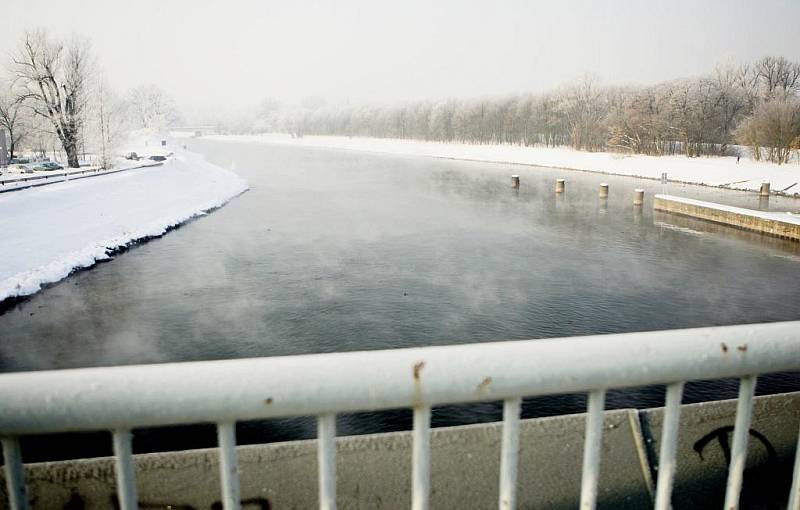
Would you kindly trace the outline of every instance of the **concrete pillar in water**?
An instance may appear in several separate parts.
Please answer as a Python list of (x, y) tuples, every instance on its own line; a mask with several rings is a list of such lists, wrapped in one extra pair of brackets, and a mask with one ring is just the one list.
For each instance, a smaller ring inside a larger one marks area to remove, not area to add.
[(666, 172), (662, 172), (661, 175), (661, 180), (662, 184), (667, 183), (667, 174)]
[(607, 183), (601, 183), (599, 189), (599, 198), (608, 198), (608, 194), (609, 186)]
[(759, 194), (759, 196), (765, 197), (766, 196), (768, 197), (770, 194), (770, 182), (762, 182)]
[(512, 188), (516, 188), (515, 189), (519, 188), (520, 184), (520, 182), (519, 175), (513, 175), (512, 174), (511, 179)]
[(556, 182), (555, 192), (558, 193), (563, 193), (565, 190), (565, 180), (563, 179), (557, 179)]
[(635, 189), (634, 193), (634, 197), (633, 204), (636, 205), (641, 205), (643, 204), (644, 196), (644, 190), (642, 189)]

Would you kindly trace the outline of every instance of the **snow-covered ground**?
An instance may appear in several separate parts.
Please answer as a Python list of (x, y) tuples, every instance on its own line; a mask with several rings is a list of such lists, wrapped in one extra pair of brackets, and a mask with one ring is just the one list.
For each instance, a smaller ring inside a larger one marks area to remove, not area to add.
[(669, 180), (690, 183), (744, 190), (758, 190), (764, 181), (769, 181), (773, 192), (784, 191), (788, 194), (800, 193), (800, 165), (792, 164), (781, 166), (742, 158), (738, 165), (735, 157), (713, 157), (689, 158), (682, 156), (661, 156), (626, 155), (604, 152), (592, 153), (563, 148), (523, 147), (508, 145), (478, 145), (372, 138), (307, 136), (297, 139), (281, 134), (231, 136), (219, 135), (207, 137), (215, 139), (348, 149), (350, 150), (504, 163), (544, 166), (647, 178), (660, 179), (662, 172), (667, 172)]
[(53, 171), (34, 171), (30, 173), (25, 173), (11, 170), (0, 174), (0, 193), (37, 186), (50, 185), (58, 182), (88, 178), (149, 166), (158, 166), (159, 162), (147, 160), (128, 160), (120, 159), (113, 168), (105, 169), (95, 166), (82, 167), (77, 169), (69, 168)]
[[(0, 300), (35, 293), (44, 285), (63, 279), (75, 269), (87, 267), (109, 257), (109, 252), (141, 239), (164, 234), (167, 229), (222, 205), (248, 188), (247, 183), (235, 174), (205, 161), (200, 155), (170, 147), (175, 153), (163, 165), (143, 168), (0, 194)], [(152, 141), (149, 149), (136, 143), (129, 149), (148, 155), (162, 151)]]

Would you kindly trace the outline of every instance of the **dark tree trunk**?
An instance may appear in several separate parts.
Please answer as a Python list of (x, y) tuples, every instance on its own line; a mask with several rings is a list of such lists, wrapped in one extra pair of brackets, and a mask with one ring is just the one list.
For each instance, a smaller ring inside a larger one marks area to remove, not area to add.
[(68, 165), (71, 168), (79, 168), (78, 150), (77, 145), (74, 140), (64, 143), (64, 148), (66, 152)]

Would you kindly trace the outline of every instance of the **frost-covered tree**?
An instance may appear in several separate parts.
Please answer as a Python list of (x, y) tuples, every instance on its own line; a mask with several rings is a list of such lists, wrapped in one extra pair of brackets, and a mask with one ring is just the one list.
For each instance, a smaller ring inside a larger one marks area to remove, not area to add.
[(778, 97), (759, 104), (752, 116), (743, 121), (737, 130), (737, 139), (744, 145), (750, 146), (755, 159), (765, 159), (773, 163), (783, 164), (788, 162), (792, 150), (800, 150), (800, 97)]
[(748, 91), (740, 85), (740, 78), (745, 71), (740, 67), (726, 65), (716, 67), (713, 78), (715, 108), (718, 116), (717, 121), (721, 143), (720, 152), (724, 154), (727, 149), (727, 145), (733, 141), (734, 131), (747, 109), (748, 105)]
[(79, 166), (78, 155), (90, 80), (93, 67), (89, 42), (76, 36), (65, 42), (52, 38), (43, 30), (35, 30), (24, 33), (19, 49), (13, 59), (13, 67), (18, 94), (17, 99), (29, 108), (37, 115), (48, 120), (66, 155), (69, 166), (75, 168)]
[(766, 99), (770, 99), (778, 97), (787, 97), (800, 91), (800, 63), (794, 63), (789, 61), (783, 57), (777, 57), (767, 56), (755, 63), (754, 70), (760, 84), (762, 97)]
[(58, 151), (60, 144), (60, 140), (53, 130), (51, 122), (46, 118), (39, 116), (31, 116), (31, 129), (23, 145), (28, 148), (38, 157), (45, 157), (49, 153), (55, 155)]
[(172, 98), (157, 85), (150, 84), (139, 86), (131, 90), (128, 95), (129, 111), (136, 128), (162, 130), (174, 123), (178, 119), (177, 109)]
[(6, 84), (0, 84), (0, 128), (5, 130), (8, 134), (8, 143), (9, 157), (14, 158), (18, 147), (24, 142), (31, 129), (31, 121), (29, 112), (17, 98), (12, 88)]
[(101, 74), (98, 78), (87, 115), (85, 138), (86, 142), (92, 152), (96, 153), (99, 159), (99, 163), (102, 168), (110, 168), (117, 150), (127, 135), (130, 129), (130, 124), (127, 114), (127, 104), (110, 86), (105, 78)]
[(779, 98), (797, 97), (800, 92), (800, 65), (778, 57), (769, 57), (751, 65), (721, 65), (707, 75), (644, 86), (603, 86), (593, 77), (584, 77), (545, 93), (495, 97), (410, 102), (398, 105), (369, 104), (310, 107), (306, 104), (295, 107), (258, 108), (256, 119), (242, 123), (258, 130), (283, 130), (296, 134), (384, 137), (481, 144), (512, 144), (558, 146), (571, 146), (580, 150), (607, 150), (654, 155), (684, 154), (688, 157), (729, 154), (733, 143), (740, 138), (737, 128), (763, 104)]
[(607, 97), (599, 86), (596, 78), (587, 75), (576, 84), (568, 86), (562, 91), (559, 108), (565, 117), (569, 126), (571, 143), (574, 149), (595, 150), (602, 149), (605, 145), (607, 134), (604, 123), (606, 115)]

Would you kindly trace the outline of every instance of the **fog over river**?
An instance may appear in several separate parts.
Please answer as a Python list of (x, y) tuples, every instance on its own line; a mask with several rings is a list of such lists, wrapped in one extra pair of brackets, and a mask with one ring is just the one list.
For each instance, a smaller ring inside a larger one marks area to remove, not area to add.
[[(550, 169), (262, 144), (188, 140), (189, 148), (245, 177), (252, 189), (217, 211), (48, 288), (0, 314), (0, 372), (266, 356), (523, 339), (800, 319), (800, 249), (797, 244), (652, 212), (652, 194), (662, 192), (758, 209), (755, 194)], [(240, 443), (313, 437), (315, 424), (310, 417), (241, 425)], [(138, 432), (136, 451), (156, 450), (167, 437), (172, 448), (215, 444), (213, 427)], [(410, 411), (345, 415), (338, 420), (340, 435), (410, 427)], [(435, 408), (433, 426), (500, 419), (499, 403)], [(524, 404), (523, 417), (583, 411), (584, 397), (567, 395), (532, 399)], [(663, 387), (609, 392), (608, 407), (657, 406), (663, 404)], [(736, 397), (736, 381), (688, 384), (685, 401)], [(759, 393), (800, 389), (800, 375), (786, 374), (762, 378)], [(800, 209), (798, 200), (773, 197), (767, 207), (785, 210)], [(635, 187), (647, 189), (644, 207), (632, 206)], [(596, 187), (604, 180), (610, 184), (609, 200), (599, 200)], [(26, 447), (32, 460), (49, 456), (28, 440)], [(557, 197), (553, 191), (555, 178), (567, 178), (566, 193)], [(85, 443), (83, 453), (102, 454), (109, 449)], [(521, 174), (521, 190), (510, 189), (510, 174)], [(73, 455), (68, 444), (58, 456)]]

